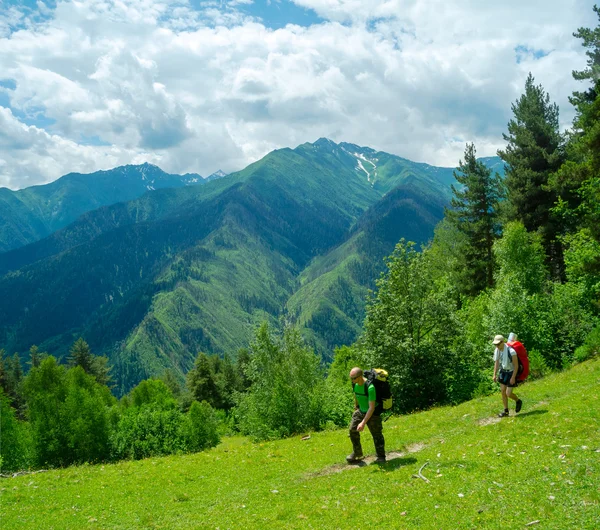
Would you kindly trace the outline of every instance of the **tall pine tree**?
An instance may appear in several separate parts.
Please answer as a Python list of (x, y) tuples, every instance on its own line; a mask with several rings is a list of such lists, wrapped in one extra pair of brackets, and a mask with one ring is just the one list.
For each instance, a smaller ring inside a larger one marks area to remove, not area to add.
[(79, 366), (88, 374), (92, 375), (100, 385), (111, 386), (113, 381), (111, 371), (112, 367), (108, 364), (108, 358), (104, 356), (97, 356), (92, 353), (88, 344), (81, 336), (73, 345), (70, 351), (69, 363), (71, 367)]
[(463, 283), (461, 290), (466, 294), (475, 295), (486, 288), (493, 286), (493, 256), (492, 249), (494, 241), (499, 236), (498, 208), (499, 202), (503, 196), (503, 186), (500, 177), (476, 158), (476, 147), (472, 143), (465, 146), (464, 161), (459, 162), (458, 170), (453, 173), (460, 186), (452, 185), (453, 197), (451, 201), (451, 209), (446, 209), (446, 219), (466, 236), (464, 254), (466, 264)]
[[(587, 68), (581, 71), (573, 71), (573, 77), (577, 80), (591, 83), (586, 91), (576, 91), (570, 99), (576, 110), (573, 126), (573, 130), (568, 143), (568, 159), (552, 182), (562, 202), (560, 210), (566, 214), (565, 219), (572, 222), (572, 229), (584, 228), (597, 242), (600, 242), (600, 69), (600, 25), (594, 29), (580, 28), (573, 35), (581, 39), (583, 47), (587, 49)], [(600, 8), (594, 5), (594, 9), (600, 20)]]
[(540, 232), (550, 269), (555, 278), (561, 278), (563, 269), (562, 248), (556, 237), (561, 231), (560, 221), (551, 212), (557, 200), (556, 192), (548, 184), (550, 178), (561, 166), (564, 160), (564, 139), (559, 130), (559, 110), (557, 105), (551, 102), (550, 98), (541, 85), (535, 86), (533, 77), (530, 72), (525, 84), (525, 92), (512, 106), (513, 117), (508, 124), (508, 134), (502, 134), (507, 144), (506, 150), (499, 150), (498, 154), (506, 164), (506, 184), (507, 188), (506, 215), (507, 220), (519, 220), (529, 232)]

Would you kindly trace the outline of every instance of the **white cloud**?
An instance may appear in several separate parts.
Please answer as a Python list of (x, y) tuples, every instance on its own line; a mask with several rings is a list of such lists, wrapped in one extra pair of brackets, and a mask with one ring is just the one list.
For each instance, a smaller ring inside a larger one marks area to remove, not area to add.
[(0, 106), (0, 187), (19, 188), (53, 181), (59, 176), (68, 172), (79, 172), (86, 173), (130, 163), (142, 163), (146, 161), (161, 164), (161, 158), (155, 154), (123, 149), (113, 146), (84, 146), (56, 135), (52, 135), (37, 127), (25, 125), (15, 118), (10, 110)]
[[(512, 102), (521, 94), (529, 70), (559, 104), (564, 128), (573, 116), (567, 97), (578, 85), (569, 74), (586, 63), (583, 47), (571, 34), (580, 26), (596, 26), (591, 1), (557, 0), (484, 4), (475, 0), (294, 0), (297, 5), (312, 9), (327, 22), (309, 27), (289, 25), (274, 32), (259, 23), (259, 12), (249, 15), (247, 2), (205, 2), (202, 11), (194, 10), (186, 0), (84, 0), (59, 2), (54, 12), (45, 6), (38, 17), (11, 8), (0, 16), (0, 79), (12, 80), (8, 88), (0, 88), (0, 102), (7, 97), (13, 111), (2, 111), (16, 136), (12, 144), (3, 133), (0, 143), (0, 183), (15, 188), (52, 180), (69, 171), (93, 170), (143, 160), (158, 162), (166, 171), (209, 173), (219, 168), (229, 171), (241, 168), (273, 149), (325, 137), (370, 146), (431, 164), (456, 165), (467, 141), (475, 141), (480, 156), (493, 155), (501, 145)], [(18, 122), (39, 116), (33, 128)], [(92, 137), (110, 146), (84, 145)]]

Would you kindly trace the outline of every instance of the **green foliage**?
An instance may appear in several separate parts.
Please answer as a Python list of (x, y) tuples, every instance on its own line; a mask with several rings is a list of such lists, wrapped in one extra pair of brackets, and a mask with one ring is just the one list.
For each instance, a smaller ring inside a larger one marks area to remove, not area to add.
[(446, 285), (436, 281), (428, 252), (418, 253), (413, 244), (401, 241), (387, 261), (388, 272), (377, 281), (377, 291), (368, 303), (364, 337), (365, 353), (370, 364), (380, 366), (388, 370), (394, 395), (395, 410), (403, 413), (450, 401), (459, 401), (470, 395), (477, 383), (474, 367), (471, 361), (473, 350), (460, 339), (459, 322), (454, 313), (454, 306)]
[(215, 407), (220, 407), (222, 399), (216, 380), (213, 364), (205, 353), (200, 352), (197, 356), (193, 368), (188, 372), (186, 384), (192, 396), (196, 401), (201, 402), (205, 401)]
[(38, 346), (32, 345), (29, 351), (30, 355), (28, 363), (30, 366), (30, 368), (39, 367), (43, 359), (48, 356), (47, 352), (40, 352)]
[(564, 161), (564, 140), (559, 130), (559, 110), (557, 105), (550, 102), (550, 98), (541, 85), (535, 87), (533, 75), (529, 74), (525, 84), (525, 93), (512, 106), (514, 118), (508, 122), (508, 135), (502, 134), (508, 144), (505, 150), (499, 150), (498, 154), (506, 163), (506, 184), (507, 188), (506, 215), (507, 219), (520, 221), (529, 232), (540, 232), (547, 257), (553, 273), (558, 279), (562, 274), (562, 261), (561, 248), (557, 238), (561, 229), (560, 224), (551, 212), (557, 199), (557, 195), (554, 189), (548, 186), (550, 176), (558, 170)]
[(475, 146), (471, 143), (465, 147), (464, 162), (460, 160), (458, 170), (453, 174), (460, 187), (452, 185), (453, 197), (451, 201), (451, 209), (446, 209), (445, 215), (448, 222), (454, 225), (465, 237), (465, 244), (461, 250), (464, 257), (467, 272), (464, 276), (465, 283), (461, 287), (466, 294), (474, 295), (486, 288), (493, 286), (493, 269), (494, 265), (492, 251), (493, 244), (500, 231), (498, 219), (498, 205), (504, 194), (502, 182), (497, 173), (492, 176), (492, 171), (482, 162), (477, 160)]
[(110, 386), (112, 382), (111, 368), (108, 364), (108, 358), (103, 356), (97, 356), (92, 354), (89, 345), (81, 336), (71, 347), (69, 361), (71, 366), (79, 366), (88, 374), (92, 375), (100, 385)]
[(350, 415), (354, 407), (354, 400), (351, 384), (349, 380), (349, 374), (351, 369), (356, 366), (365, 366), (366, 360), (361, 352), (361, 347), (358, 343), (351, 347), (345, 346), (340, 347), (335, 350), (333, 361), (329, 366), (326, 380), (325, 381), (325, 393), (326, 399), (324, 404), (325, 408), (324, 415), (332, 425), (342, 426), (348, 424)]
[(177, 408), (165, 409), (150, 404), (139, 407), (131, 407), (125, 410), (119, 420), (111, 440), (113, 456), (118, 459), (139, 459), (159, 455), (165, 455), (187, 451), (186, 440), (182, 433), (186, 427), (185, 416)]
[(187, 451), (199, 451), (217, 446), (220, 441), (219, 430), (219, 421), (214, 409), (205, 401), (200, 403), (194, 400), (187, 415), (187, 425), (188, 431), (186, 432), (187, 446)]
[(16, 411), (20, 419), (23, 419), (25, 410), (25, 404), (22, 385), (23, 383), (23, 371), (19, 355), (15, 353), (12, 357), (4, 357), (4, 350), (0, 348), (0, 386), (10, 400), (12, 406)]
[(536, 349), (532, 349), (528, 351), (529, 367), (530, 371), (529, 375), (529, 379), (532, 380), (539, 379), (546, 376), (550, 372), (550, 368), (546, 362), (543, 355)]
[(64, 437), (64, 460), (57, 462), (63, 465), (74, 463), (95, 462), (108, 460), (110, 456), (110, 445), (109, 440), (111, 432), (109, 420), (109, 407), (116, 403), (107, 387), (100, 386), (93, 376), (86, 374), (81, 367), (76, 367), (67, 371), (65, 380), (66, 386), (66, 395), (65, 400), (59, 407)]
[(544, 263), (544, 252), (540, 237), (527, 231), (522, 223), (516, 222), (510, 222), (504, 228), (503, 237), (495, 243), (493, 251), (498, 265), (497, 278), (497, 283), (505, 283), (516, 282), (523, 287), (528, 294), (534, 294), (542, 292), (547, 280), (547, 272)]
[[(600, 68), (600, 25), (593, 29), (581, 28), (573, 35), (581, 39), (588, 58), (587, 68), (582, 71), (573, 71), (573, 76), (576, 80), (592, 82), (584, 92), (576, 91), (570, 99), (575, 108), (576, 113), (573, 124), (573, 132), (570, 136), (567, 148), (568, 159), (553, 178), (551, 183), (560, 199), (555, 210), (573, 233), (580, 229), (584, 230), (586, 234), (598, 243), (600, 239), (600, 159), (599, 141), (600, 143), (600, 82), (597, 74)], [(589, 263), (594, 274), (600, 274), (600, 259)], [(600, 17), (600, 10), (594, 5), (594, 12)]]
[(584, 292), (583, 298), (587, 307), (597, 312), (600, 310), (600, 273), (600, 241), (593, 238), (588, 230), (582, 229), (576, 233), (565, 236), (564, 240), (566, 247), (565, 256), (566, 274), (569, 282), (580, 284)]
[(93, 377), (86, 374), (80, 366), (67, 370), (62, 366), (58, 365), (54, 357), (50, 356), (41, 362), (40, 366), (32, 369), (25, 380), (25, 390), (37, 466), (63, 466), (75, 463), (100, 461), (108, 458), (110, 453), (109, 441), (110, 431), (108, 408), (115, 402), (107, 388), (98, 384)]
[(219, 425), (216, 415), (208, 403), (193, 402), (187, 415), (174, 406), (165, 406), (165, 402), (161, 397), (155, 402), (145, 402), (140, 405), (127, 408), (119, 419), (111, 439), (111, 445), (114, 459), (140, 459), (152, 456), (194, 452), (213, 447), (219, 443), (218, 429)]
[(600, 325), (597, 325), (586, 337), (582, 345), (575, 350), (574, 357), (574, 362), (583, 362), (589, 359), (596, 357), (600, 354)]
[(14, 408), (10, 404), (11, 400), (5, 395), (4, 390), (0, 388), (0, 472), (16, 471), (27, 468), (31, 465), (31, 440), (29, 434), (29, 424), (18, 420), (16, 416)]
[(156, 379), (150, 379), (143, 381), (132, 390), (130, 394), (130, 401), (132, 406), (137, 407), (141, 407), (144, 405), (152, 405), (156, 408), (163, 410), (168, 410), (176, 407), (177, 403), (170, 389), (162, 380)]
[(61, 405), (66, 401), (67, 389), (65, 378), (66, 371), (64, 367), (59, 365), (53, 356), (49, 356), (38, 367), (31, 370), (24, 383), (28, 407), (28, 417), (30, 422), (35, 453), (36, 465), (40, 467), (47, 465), (68, 465), (66, 433), (63, 428), (60, 411)]
[[(600, 418), (600, 396), (597, 391), (600, 368), (600, 358), (527, 385), (518, 391), (525, 398), (522, 412), (498, 422), (495, 417), (501, 403), (499, 394), (450, 407), (437, 407), (426, 412), (392, 417), (384, 425), (387, 449), (391, 452), (385, 465), (348, 466), (343, 459), (349, 451), (347, 428), (315, 433), (308, 440), (297, 437), (256, 444), (244, 437), (230, 438), (204, 454), (172, 456), (97, 466), (80, 466), (4, 480), (0, 510), (3, 528), (46, 528), (187, 528), (342, 529), (366, 526), (361, 518), (357, 526), (357, 510), (368, 500), (368, 518), (384, 529), (532, 528), (592, 530), (598, 527), (600, 462), (596, 451)], [(371, 443), (363, 444), (369, 459), (374, 457)], [(414, 477), (420, 472), (429, 482)], [(511, 477), (509, 486), (503, 477)]]
[(496, 274), (497, 282), (495, 288), (471, 301), (466, 301), (458, 316), (464, 324), (466, 342), (474, 345), (477, 351), (489, 351), (491, 338), (498, 333), (506, 335), (514, 331), (529, 350), (537, 350), (548, 367), (554, 369), (568, 365), (571, 361), (574, 349), (580, 344), (595, 322), (593, 315), (585, 303), (586, 293), (584, 286), (575, 282), (564, 284), (549, 282), (546, 278), (546, 269), (544, 263), (544, 252), (537, 234), (527, 233), (521, 223), (510, 223), (506, 226), (503, 237), (493, 246), (499, 268)]
[(461, 294), (466, 292), (465, 286), (470, 281), (464, 249), (468, 246), (467, 236), (445, 218), (435, 228), (433, 241), (428, 251), (430, 264), (433, 270), (434, 277), (445, 279), (446, 286), (452, 291), (448, 295), (456, 301), (457, 308), (469, 299), (464, 300)]
[(324, 383), (317, 356), (305, 346), (298, 331), (289, 327), (284, 330), (283, 337), (272, 336), (268, 324), (264, 322), (256, 333), (255, 339), (251, 346), (251, 361), (247, 371), (252, 383), (247, 393), (239, 396), (235, 413), (241, 432), (249, 435), (256, 439), (270, 439), (288, 436), (308, 430), (321, 428), (325, 425), (324, 406), (325, 395)]

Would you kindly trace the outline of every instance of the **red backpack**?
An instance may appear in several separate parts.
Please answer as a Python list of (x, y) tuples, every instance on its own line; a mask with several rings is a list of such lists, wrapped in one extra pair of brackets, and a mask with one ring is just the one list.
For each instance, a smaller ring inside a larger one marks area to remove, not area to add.
[(529, 363), (527, 351), (523, 344), (518, 341), (506, 342), (509, 347), (513, 348), (517, 354), (519, 365), (517, 376), (517, 381), (522, 382), (528, 377), (529, 373)]

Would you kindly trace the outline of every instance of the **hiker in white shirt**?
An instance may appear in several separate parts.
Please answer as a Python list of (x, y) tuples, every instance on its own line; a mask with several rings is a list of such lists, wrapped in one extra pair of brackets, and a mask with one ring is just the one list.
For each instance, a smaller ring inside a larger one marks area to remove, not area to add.
[(512, 348), (506, 345), (506, 339), (501, 335), (496, 335), (493, 342), (496, 347), (494, 353), (494, 370), (493, 381), (500, 383), (501, 392), (504, 409), (498, 416), (503, 417), (509, 416), (508, 401), (508, 397), (516, 402), (515, 412), (519, 412), (522, 406), (522, 402), (517, 395), (513, 393), (513, 388), (517, 386), (516, 378), (518, 369), (518, 357), (516, 351)]

